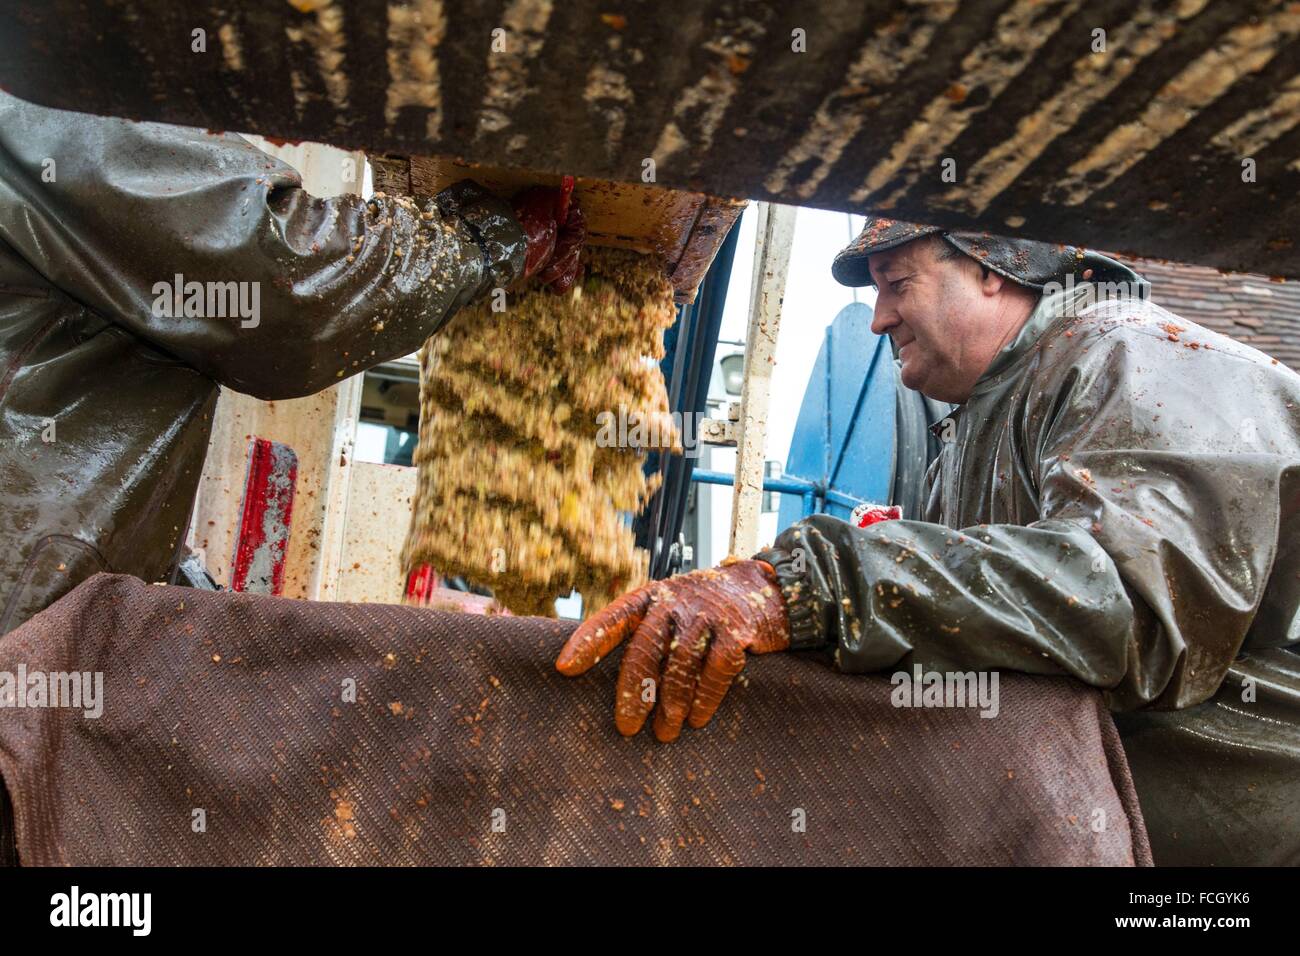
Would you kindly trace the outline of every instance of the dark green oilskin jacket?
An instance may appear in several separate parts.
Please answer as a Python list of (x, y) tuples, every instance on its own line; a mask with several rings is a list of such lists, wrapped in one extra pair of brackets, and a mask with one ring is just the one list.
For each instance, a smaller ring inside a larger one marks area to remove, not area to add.
[[(49, 110), (0, 93), (0, 634), (9, 631), (96, 571), (113, 570), (155, 580), (166, 574), (184, 536), (207, 446), (218, 384), (267, 400), (309, 395), (380, 362), (411, 353), (461, 306), (490, 288), (508, 286), (522, 272), (525, 241), (507, 204), (464, 182), (433, 199), (317, 199), (302, 191), (299, 173), (234, 135)], [(248, 304), (256, 287), (257, 317), (183, 316), (154, 288), (179, 276), (187, 283), (243, 283)]]
[[(1211, 820), (1224, 839), (1204, 833), (1198, 847), (1219, 862), (1300, 855), (1300, 656), (1280, 649), (1300, 643), (1300, 376), (1261, 353), (1142, 301), (1087, 303), (1087, 286), (1043, 298), (1021, 333), (997, 358), (966, 403), (936, 427), (947, 440), (930, 470), (926, 521), (889, 521), (862, 529), (828, 516), (812, 516), (785, 530), (766, 554), (782, 581), (797, 647), (835, 646), (837, 664), (844, 671), (1005, 669), (1036, 674), (1069, 675), (1104, 690), (1113, 711), (1192, 708), (1174, 715), (1119, 717), (1129, 754), (1173, 752), (1184, 765), (1176, 773), (1148, 774), (1149, 762), (1131, 759), (1158, 862), (1186, 861), (1168, 832)], [(1209, 774), (1229, 771), (1238, 760), (1244, 773), (1210, 789), (1222, 804), (1213, 812), (1184, 788), (1196, 763)], [(1270, 835), (1255, 825), (1270, 815), (1290, 826), (1290, 833)], [(1226, 680), (1233, 666), (1259, 678), (1244, 694), (1245, 676)]]

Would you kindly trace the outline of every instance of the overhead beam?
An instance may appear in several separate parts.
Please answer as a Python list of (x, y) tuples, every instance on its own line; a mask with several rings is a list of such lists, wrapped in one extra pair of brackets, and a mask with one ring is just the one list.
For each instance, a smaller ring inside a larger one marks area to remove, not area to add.
[(379, 153), (451, 156), (486, 164), (836, 209), (1042, 239), (1277, 276), (1300, 277), (1300, 7), (1291, 0), (827, 0), (816, 3), (708, 1), (673, 5), (595, 0), (279, 0), (123, 0), (0, 0), (0, 87), (48, 106), (321, 142)]

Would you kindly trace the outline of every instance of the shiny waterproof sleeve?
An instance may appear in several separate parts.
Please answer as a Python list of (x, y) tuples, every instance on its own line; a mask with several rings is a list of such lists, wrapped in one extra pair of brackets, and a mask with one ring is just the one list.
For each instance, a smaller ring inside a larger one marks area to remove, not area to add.
[(297, 171), (232, 134), (90, 116), (32, 106), (0, 93), (0, 237), (58, 288), (107, 318), (235, 390), (268, 399), (308, 395), (376, 363), (413, 352), (462, 305), (493, 287), (510, 285), (523, 270), (524, 238), (508, 204), (465, 182), (432, 199), (344, 196), (324, 200), (306, 194)]
[(931, 670), (1008, 669), (1030, 673), (1070, 675), (1107, 691), (1112, 709), (1191, 706), (1213, 695), (1251, 628), (1256, 645), (1295, 642), (1300, 507), (1300, 377), (1228, 353), (1188, 355), (1188, 362), (1171, 362), (1172, 346), (1143, 331), (1119, 330), (1084, 354), (1067, 355), (1030, 382), (1024, 420), (1029, 454), (1022, 477), (1037, 490), (1040, 518), (1028, 525), (994, 524), (955, 529), (919, 521), (884, 522), (861, 530), (830, 516), (812, 516), (784, 531), (764, 558), (775, 564), (785, 592), (796, 648), (838, 643), (836, 659), (843, 671), (864, 672), (892, 668), (906, 657)]

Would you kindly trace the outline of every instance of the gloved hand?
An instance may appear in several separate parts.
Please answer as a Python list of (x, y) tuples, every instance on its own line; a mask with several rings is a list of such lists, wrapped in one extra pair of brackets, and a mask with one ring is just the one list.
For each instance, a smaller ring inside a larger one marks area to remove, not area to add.
[(763, 654), (789, 648), (789, 630), (784, 601), (772, 566), (760, 560), (732, 560), (717, 567), (652, 583), (620, 597), (576, 629), (557, 658), (557, 669), (568, 677), (584, 673), (631, 634), (631, 639), (622, 660), (616, 691), (615, 720), (619, 732), (628, 737), (637, 733), (658, 700), (653, 727), (656, 738), (664, 743), (677, 739), (684, 720), (696, 729), (705, 725), (716, 711), (734, 678), (744, 668), (746, 651)]
[(513, 204), (516, 215), (523, 229), (527, 244), (524, 279), (545, 271), (539, 278), (557, 292), (566, 291), (576, 280), (579, 271), (578, 256), (586, 236), (585, 219), (572, 198), (575, 181), (572, 176), (564, 176), (560, 188), (537, 186), (528, 188), (515, 197)]
[(570, 203), (567, 220), (559, 230), (552, 259), (537, 275), (538, 280), (557, 294), (568, 291), (581, 277), (583, 270), (580, 255), (586, 236), (585, 216), (575, 201)]

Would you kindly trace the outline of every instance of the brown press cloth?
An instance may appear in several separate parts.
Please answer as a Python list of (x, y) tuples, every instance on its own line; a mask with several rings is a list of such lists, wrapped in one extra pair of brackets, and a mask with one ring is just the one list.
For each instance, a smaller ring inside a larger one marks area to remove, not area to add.
[[(329, 604), (145, 585), (132, 577), (99, 574), (0, 641), (0, 671), (103, 671), (105, 708), (97, 720), (68, 709), (0, 709), (0, 772), (12, 802), (18, 857), (25, 864), (1150, 864), (1149, 847), (1119, 738), (1098, 694), (1066, 679), (1001, 675), (1000, 716), (985, 720), (974, 709), (901, 709), (890, 705), (887, 679), (842, 675), (818, 659), (786, 653), (754, 659), (710, 726), (661, 746), (647, 733), (625, 740), (612, 727), (613, 659), (576, 681), (555, 673), (552, 660), (572, 624), (541, 619), (471, 616), (398, 606)], [(343, 681), (356, 680), (357, 703), (342, 700)]]

